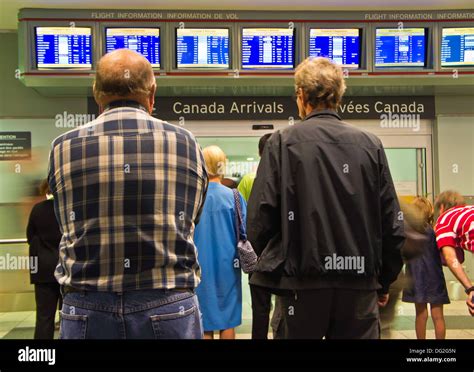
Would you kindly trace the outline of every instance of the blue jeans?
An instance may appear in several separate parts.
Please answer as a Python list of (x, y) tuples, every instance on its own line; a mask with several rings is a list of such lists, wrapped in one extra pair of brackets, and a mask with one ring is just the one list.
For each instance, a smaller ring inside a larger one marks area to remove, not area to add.
[(202, 321), (197, 297), (191, 290), (187, 291), (167, 290), (156, 289), (125, 292), (96, 292), (86, 291), (65, 293), (61, 314), (60, 339), (203, 339)]

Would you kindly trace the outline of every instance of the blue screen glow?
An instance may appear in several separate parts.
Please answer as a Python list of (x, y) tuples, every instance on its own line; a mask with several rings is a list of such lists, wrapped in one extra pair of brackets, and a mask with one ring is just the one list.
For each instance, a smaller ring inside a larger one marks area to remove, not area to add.
[(36, 59), (38, 69), (73, 68), (92, 69), (92, 43), (91, 28), (85, 27), (38, 27), (35, 29), (36, 49)]

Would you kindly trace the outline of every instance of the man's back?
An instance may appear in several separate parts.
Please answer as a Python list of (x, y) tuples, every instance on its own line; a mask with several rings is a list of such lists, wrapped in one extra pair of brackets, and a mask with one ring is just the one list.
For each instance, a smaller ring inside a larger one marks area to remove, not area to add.
[(113, 105), (94, 121), (59, 137), (54, 141), (50, 159), (49, 182), (54, 195), (56, 213), (63, 235), (60, 247), (60, 262), (56, 274), (60, 283), (81, 289), (104, 291), (120, 291), (159, 288), (194, 288), (199, 282), (199, 270), (192, 234), (204, 200), (207, 187), (207, 176), (201, 152), (193, 136), (186, 130), (153, 118), (138, 104), (129, 104), (125, 107)]
[[(301, 285), (307, 288), (330, 285), (360, 288), (376, 288), (378, 276), (382, 270), (382, 247), (389, 247), (397, 251), (403, 242), (403, 220), (398, 218), (399, 207), (383, 148), (377, 137), (340, 121), (334, 112), (324, 111), (307, 117), (303, 122), (272, 136), (267, 143), (268, 151), (264, 153), (265, 173), (258, 172), (249, 204), (249, 238), (255, 245), (256, 251), (262, 254), (257, 271), (264, 273), (280, 273), (282, 279), (279, 283), (283, 289), (292, 289)], [(364, 280), (359, 284), (354, 281), (336, 283), (334, 279), (342, 275)], [(269, 204), (278, 208), (280, 213), (261, 214), (262, 210), (268, 210)], [(399, 270), (402, 261), (398, 258), (394, 262), (393, 271)], [(339, 265), (338, 257), (345, 259), (344, 265)], [(259, 208), (260, 213), (252, 212)]]

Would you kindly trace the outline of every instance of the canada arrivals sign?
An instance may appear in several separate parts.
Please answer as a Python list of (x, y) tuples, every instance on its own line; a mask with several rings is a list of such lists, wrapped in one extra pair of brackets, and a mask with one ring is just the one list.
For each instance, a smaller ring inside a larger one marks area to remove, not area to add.
[[(186, 120), (287, 120), (289, 118), (298, 119), (298, 112), (296, 103), (291, 97), (281, 96), (241, 97), (190, 97), (156, 97), (154, 116), (163, 120), (173, 121)], [(406, 97), (402, 96), (386, 97), (362, 97), (345, 97), (338, 111), (343, 119), (380, 119), (383, 114), (416, 114), (421, 119), (433, 119), (435, 115), (434, 96), (418, 96)], [(98, 109), (92, 97), (88, 100), (88, 113), (98, 115)]]

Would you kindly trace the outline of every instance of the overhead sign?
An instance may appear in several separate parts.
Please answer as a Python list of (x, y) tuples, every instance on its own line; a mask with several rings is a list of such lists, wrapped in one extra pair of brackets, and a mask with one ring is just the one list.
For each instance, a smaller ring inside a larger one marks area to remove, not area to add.
[[(160, 119), (169, 121), (190, 120), (287, 120), (291, 118), (298, 119), (298, 112), (296, 102), (290, 97), (285, 96), (247, 97), (210, 97), (196, 97), (156, 97), (154, 116)], [(385, 115), (418, 115), (417, 119), (435, 119), (435, 104), (433, 96), (416, 96), (406, 97), (402, 96), (386, 97), (371, 97), (359, 96), (357, 97), (345, 97), (338, 111), (343, 119), (380, 119)], [(88, 115), (99, 115), (98, 108), (93, 98), (88, 99)]]
[(134, 9), (49, 9), (25, 8), (20, 10), (19, 15), (20, 22), (26, 19), (36, 18), (59, 19), (72, 21), (76, 19), (102, 21), (118, 20), (129, 21), (217, 21), (227, 22), (229, 21), (258, 20), (313, 21), (322, 20), (328, 20), (343, 21), (347, 20), (374, 21), (441, 21), (462, 20), (466, 21), (474, 19), (474, 11), (470, 9), (466, 10), (421, 10), (371, 11), (367, 12), (359, 11), (266, 11), (259, 10), (245, 11), (193, 10), (166, 10), (150, 9), (146, 10)]
[(21, 160), (26, 160), (31, 158), (31, 132), (0, 132), (0, 161)]

